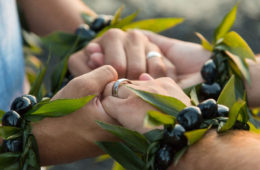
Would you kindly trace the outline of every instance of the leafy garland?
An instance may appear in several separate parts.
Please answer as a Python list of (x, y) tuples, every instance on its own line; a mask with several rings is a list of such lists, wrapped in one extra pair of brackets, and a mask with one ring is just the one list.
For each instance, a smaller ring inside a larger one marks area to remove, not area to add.
[[(213, 119), (204, 121), (200, 129), (185, 132), (185, 135), (188, 141), (188, 147), (200, 140), (210, 128), (217, 127), (217, 133), (223, 133), (234, 128), (237, 122), (237, 121), (248, 125), (251, 132), (260, 133), (260, 130), (256, 128), (260, 125), (256, 120), (257, 116), (257, 110), (255, 110), (253, 116), (247, 105), (245, 88), (243, 84), (243, 79), (247, 80), (247, 84), (251, 84), (248, 66), (246, 60), (247, 58), (255, 61), (254, 54), (245, 41), (234, 31), (230, 32), (229, 31), (235, 20), (238, 3), (232, 9), (225, 17), (215, 31), (214, 39), (212, 44), (207, 41), (201, 34), (197, 33), (197, 36), (201, 39), (202, 45), (204, 48), (216, 54), (222, 54), (213, 56), (216, 63), (221, 63), (226, 62), (228, 71), (225, 75), (221, 74), (225, 79), (221, 81), (223, 85), (223, 89), (218, 98), (217, 103), (227, 106), (230, 110), (228, 119), (222, 120), (225, 117), (220, 117)], [(97, 122), (102, 128), (113, 134), (122, 140), (122, 142), (97, 142), (97, 145), (107, 153), (121, 165), (117, 169), (129, 169), (133, 170), (148, 169), (155, 169), (155, 154), (159, 148), (159, 142), (163, 137), (163, 130), (157, 129), (151, 131), (143, 134), (118, 126)], [(148, 111), (144, 121), (144, 126), (149, 127), (157, 127), (161, 125), (175, 127), (177, 114), (187, 106), (175, 98), (151, 93), (134, 89), (130, 89), (138, 96), (161, 111)], [(201, 84), (198, 85), (185, 90), (185, 91), (191, 98), (193, 104), (195, 105), (199, 104), (199, 96)], [(174, 165), (176, 165), (188, 148), (185, 147), (174, 156)]]

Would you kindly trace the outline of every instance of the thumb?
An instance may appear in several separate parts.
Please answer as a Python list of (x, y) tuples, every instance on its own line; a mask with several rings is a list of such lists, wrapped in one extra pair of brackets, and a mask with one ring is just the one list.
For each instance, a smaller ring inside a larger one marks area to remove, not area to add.
[(163, 36), (160, 35), (152, 32), (151, 31), (143, 30), (138, 30), (141, 32), (153, 43), (158, 46), (163, 53), (166, 54), (167, 50), (173, 45), (175, 41), (178, 41), (174, 39), (173, 39)]
[(109, 82), (117, 80), (118, 76), (117, 71), (116, 73), (115, 69), (111, 66), (106, 65), (94, 70), (81, 76), (77, 77), (73, 79), (62, 89), (53, 97), (53, 99), (62, 98), (78, 98), (83, 97), (89, 95), (100, 95), (105, 87)]

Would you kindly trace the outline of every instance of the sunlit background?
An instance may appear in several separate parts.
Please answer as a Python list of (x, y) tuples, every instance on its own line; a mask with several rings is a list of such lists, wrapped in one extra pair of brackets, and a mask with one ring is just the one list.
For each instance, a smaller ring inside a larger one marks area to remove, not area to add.
[[(163, 35), (193, 42), (200, 42), (194, 33), (196, 32), (200, 32), (210, 40), (213, 36), (213, 32), (224, 16), (233, 6), (238, 1), (234, 0), (84, 0), (88, 6), (99, 14), (106, 14), (113, 15), (116, 10), (122, 5), (126, 6), (122, 15), (125, 16), (139, 9), (140, 11), (139, 15), (136, 19), (167, 17), (181, 17), (185, 19), (185, 22), (177, 26), (162, 33)], [(237, 31), (248, 43), (252, 48), (255, 53), (260, 53), (260, 0), (241, 0), (238, 10), (237, 18), (233, 30)], [(98, 164), (92, 159), (86, 159), (88, 160), (83, 160), (70, 164), (51, 167), (51, 170), (91, 170), (100, 170), (111, 169), (112, 161), (107, 161)]]

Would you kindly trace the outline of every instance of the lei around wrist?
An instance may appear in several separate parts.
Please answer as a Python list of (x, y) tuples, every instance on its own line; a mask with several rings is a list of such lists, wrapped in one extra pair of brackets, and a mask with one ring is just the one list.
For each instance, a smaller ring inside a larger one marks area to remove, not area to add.
[(24, 119), (24, 115), (30, 110), (31, 110), (33, 106), (37, 104), (37, 98), (31, 95), (24, 95), (17, 98), (13, 101), (11, 105), (11, 109), (4, 114), (2, 118), (2, 126), (5, 130), (5, 138), (2, 145), (1, 150), (1, 154), (5, 156), (9, 154), (10, 158), (6, 160), (10, 162), (3, 166), (6, 168), (21, 169), (40, 169), (39, 156), (37, 143), (35, 138), (31, 130), (31, 126), (29, 121)]
[[(224, 105), (219, 104), (218, 105), (214, 99), (208, 99), (196, 106), (189, 106), (184, 109), (180, 111), (176, 118), (177, 119), (177, 123), (169, 126), (165, 126), (163, 132), (163, 138), (159, 142), (160, 146), (158, 150), (155, 154), (155, 162), (154, 166), (156, 170), (164, 170), (168, 168), (173, 162), (174, 156), (183, 149), (188, 146), (188, 140), (185, 134), (191, 131), (199, 129), (208, 128), (218, 128), (218, 131), (222, 126), (222, 125), (228, 121), (229, 108)], [(248, 130), (250, 129), (249, 124), (238, 121), (237, 120), (232, 129)]]
[(29, 169), (36, 170), (40, 170), (40, 162), (37, 143), (35, 138), (32, 133), (31, 124), (35, 122), (39, 121), (47, 117), (60, 117), (65, 116), (83, 107), (96, 96), (92, 95), (76, 99), (59, 99), (51, 101), (48, 99), (42, 99), (38, 104), (35, 97), (31, 95), (24, 95), (17, 98), (12, 102), (11, 106), (11, 110), (7, 112), (0, 111), (1, 116), (0, 117), (2, 121), (2, 126), (0, 126), (0, 136), (4, 139), (2, 146), (0, 144), (0, 169), (25, 170)]

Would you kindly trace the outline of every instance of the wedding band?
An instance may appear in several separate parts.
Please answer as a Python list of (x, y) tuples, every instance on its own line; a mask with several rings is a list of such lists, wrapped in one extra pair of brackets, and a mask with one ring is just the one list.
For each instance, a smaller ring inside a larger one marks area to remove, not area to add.
[(130, 82), (128, 79), (122, 78), (123, 79), (119, 79), (113, 84), (112, 91), (112, 96), (117, 97), (118, 97), (118, 90), (120, 86), (120, 84), (124, 83), (125, 82), (131, 83)]
[(162, 57), (162, 56), (159, 52), (153, 51), (151, 51), (147, 53), (147, 59), (153, 58), (156, 57)]

